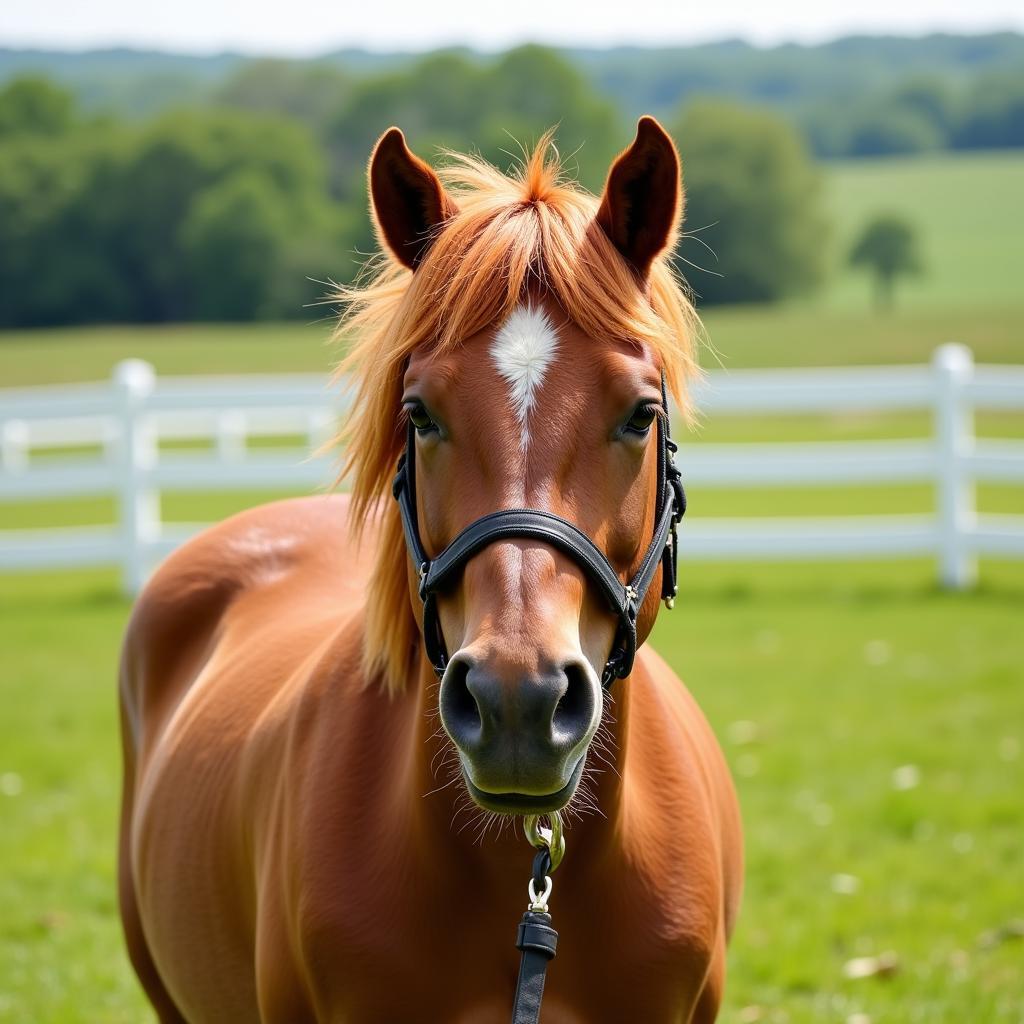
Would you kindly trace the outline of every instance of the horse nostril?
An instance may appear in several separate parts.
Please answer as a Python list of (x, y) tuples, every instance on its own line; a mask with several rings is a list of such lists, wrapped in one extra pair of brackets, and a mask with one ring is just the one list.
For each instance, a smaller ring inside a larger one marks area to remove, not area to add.
[(552, 720), (552, 725), (555, 735), (574, 742), (589, 729), (594, 711), (594, 689), (590, 676), (579, 662), (569, 662), (562, 669), (566, 680), (566, 688), (556, 704)]
[(443, 725), (457, 746), (464, 747), (478, 743), (482, 730), (482, 721), (479, 706), (468, 685), (468, 677), (472, 667), (468, 660), (457, 656), (450, 663), (442, 681), (440, 695), (440, 712)]

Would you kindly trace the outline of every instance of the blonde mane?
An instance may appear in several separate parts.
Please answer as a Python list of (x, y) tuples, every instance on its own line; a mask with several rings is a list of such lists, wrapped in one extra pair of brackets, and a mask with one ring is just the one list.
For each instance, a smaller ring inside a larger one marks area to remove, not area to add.
[(574, 183), (563, 180), (561, 163), (548, 132), (517, 171), (508, 176), (478, 158), (449, 153), (450, 165), (438, 171), (459, 211), (441, 226), (427, 257), (414, 274), (384, 252), (377, 258), (364, 281), (339, 291), (344, 311), (336, 334), (349, 346), (338, 372), (355, 389), (351, 410), (340, 437), (345, 453), (343, 475), (352, 477), (351, 519), (357, 535), (369, 518), (380, 515), (377, 558), (369, 583), (364, 640), (364, 677), (397, 693), (411, 673), (420, 637), (409, 595), (407, 555), (397, 505), (391, 498), (391, 484), (405, 440), (405, 420), (401, 405), (404, 369), (410, 353), (422, 346), (446, 352), (491, 324), (500, 324), (512, 313), (531, 286), (546, 289), (578, 326), (597, 343), (612, 338), (645, 345), (661, 360), (669, 389), (685, 414), (687, 381), (695, 375), (696, 314), (665, 253), (654, 260), (645, 288), (595, 220), (599, 200)]

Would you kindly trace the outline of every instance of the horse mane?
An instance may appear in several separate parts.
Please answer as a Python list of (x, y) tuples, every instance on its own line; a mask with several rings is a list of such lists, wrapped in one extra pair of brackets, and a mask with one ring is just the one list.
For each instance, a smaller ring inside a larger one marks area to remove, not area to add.
[(364, 678), (396, 694), (411, 674), (420, 638), (409, 589), (406, 551), (397, 503), (391, 500), (391, 483), (405, 442), (406, 424), (400, 402), (407, 357), (422, 345), (444, 352), (490, 325), (503, 322), (533, 286), (549, 291), (568, 315), (594, 341), (617, 339), (648, 346), (662, 363), (668, 387), (684, 415), (688, 415), (687, 383), (697, 372), (695, 352), (699, 322), (685, 286), (670, 267), (670, 249), (655, 259), (643, 283), (595, 221), (599, 200), (566, 178), (550, 131), (510, 176), (474, 156), (446, 152), (449, 163), (438, 171), (459, 211), (438, 228), (430, 252), (413, 274), (385, 251), (377, 254), (354, 285), (340, 288), (336, 297), (343, 307), (335, 336), (349, 347), (337, 373), (354, 391), (351, 407), (338, 439), (344, 450), (342, 476), (351, 478), (350, 521), (357, 540), (369, 519), (379, 519), (378, 551), (368, 586), (363, 653)]

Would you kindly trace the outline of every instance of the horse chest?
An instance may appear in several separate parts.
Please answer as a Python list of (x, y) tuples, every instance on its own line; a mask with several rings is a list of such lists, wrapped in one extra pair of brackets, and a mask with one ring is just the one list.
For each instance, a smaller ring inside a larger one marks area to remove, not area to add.
[[(372, 868), (347, 877), (346, 885), (315, 884), (301, 902), (303, 909), (297, 924), (303, 972), (314, 990), (312, 1002), (330, 1010), (318, 1019), (358, 1024), (383, 1021), (506, 1024), (520, 958), (514, 947), (515, 929), (526, 902), (522, 879), (511, 872), (507, 880), (485, 882), (468, 871), (463, 880), (440, 875), (432, 863), (411, 859), (401, 871), (393, 869), (387, 888), (374, 888)], [(560, 951), (549, 972), (544, 1011), (544, 1024), (597, 1024), (635, 1019), (655, 1024), (689, 1018), (708, 972), (717, 935), (711, 898), (684, 905), (681, 894), (657, 893), (641, 881), (627, 886), (608, 877), (597, 883), (569, 870), (558, 881), (552, 909), (560, 937)]]

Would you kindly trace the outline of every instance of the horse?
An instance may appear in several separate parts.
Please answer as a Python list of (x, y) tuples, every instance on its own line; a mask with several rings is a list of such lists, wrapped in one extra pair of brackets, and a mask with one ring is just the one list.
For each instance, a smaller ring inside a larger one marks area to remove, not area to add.
[[(545, 990), (544, 1024), (711, 1022), (722, 1000), (726, 951), (743, 885), (741, 827), (732, 781), (713, 732), (677, 675), (645, 642), (654, 624), (675, 552), (669, 539), (655, 553), (668, 446), (667, 391), (684, 411), (695, 362), (696, 313), (669, 261), (684, 206), (678, 153), (660, 124), (645, 116), (596, 197), (566, 178), (550, 134), (508, 174), (475, 157), (453, 155), (438, 171), (412, 153), (397, 127), (382, 135), (369, 159), (369, 202), (382, 250), (368, 276), (342, 293), (343, 375), (354, 391), (341, 439), (351, 490), (263, 504), (199, 533), (159, 565), (132, 608), (118, 672), (124, 770), (119, 852), (119, 903), (130, 961), (161, 1022), (485, 1024), (507, 1020), (518, 968), (511, 930), (526, 901), (522, 815), (564, 816), (569, 846), (552, 901), (561, 937)], [(425, 578), (466, 527), (521, 510), (519, 533), (488, 526), (433, 586)]]

